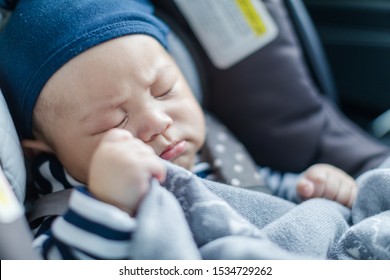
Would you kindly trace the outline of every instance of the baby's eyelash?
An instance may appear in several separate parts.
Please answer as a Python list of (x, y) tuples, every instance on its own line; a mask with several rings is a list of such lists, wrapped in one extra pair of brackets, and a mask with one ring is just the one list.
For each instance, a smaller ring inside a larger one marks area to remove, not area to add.
[(122, 127), (126, 126), (127, 122), (129, 118), (127, 117), (123, 119), (116, 127), (117, 128), (124, 128)]
[(173, 89), (174, 88), (170, 88), (170, 89), (155, 97), (158, 98), (156, 99), (162, 98), (166, 96), (167, 96), (172, 93)]

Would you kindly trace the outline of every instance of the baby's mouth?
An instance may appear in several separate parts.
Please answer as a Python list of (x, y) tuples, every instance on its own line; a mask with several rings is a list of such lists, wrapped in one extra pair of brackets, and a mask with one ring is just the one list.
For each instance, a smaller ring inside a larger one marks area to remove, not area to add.
[(187, 145), (187, 141), (183, 140), (182, 141), (176, 142), (168, 146), (160, 155), (161, 158), (166, 160), (170, 161), (181, 155), (186, 149)]

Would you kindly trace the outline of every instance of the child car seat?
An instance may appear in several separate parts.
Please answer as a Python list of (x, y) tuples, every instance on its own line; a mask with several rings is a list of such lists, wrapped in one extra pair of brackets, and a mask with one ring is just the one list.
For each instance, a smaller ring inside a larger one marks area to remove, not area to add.
[[(188, 52), (179, 47), (173, 53), (196, 95), (205, 108), (217, 115), (236, 135), (246, 146), (259, 164), (272, 167), (284, 171), (301, 171), (313, 163), (319, 161), (332, 163), (354, 174), (376, 165), (384, 159), (386, 149), (361, 134), (359, 129), (339, 115), (331, 103), (335, 101), (332, 83), (323, 54), (313, 29), (309, 33), (303, 26), (312, 26), (305, 13), (301, 1), (263, 0), (265, 5), (275, 21), (279, 31), (275, 39), (248, 57), (225, 69), (215, 67), (183, 15), (176, 5), (176, 0), (155, 0), (155, 4), (159, 15), (169, 24), (177, 36), (171, 38), (184, 43)], [(20, 229), (20, 235), (24, 243), (7, 242), (12, 239), (21, 240), (14, 236), (0, 234), (1, 258), (37, 258), (28, 245), (31, 237), (25, 226), (25, 222), (22, 218), (18, 223), (11, 225)], [(25, 188), (14, 180), (7, 169), (25, 170), (21, 165), (9, 167), (5, 163), (11, 160), (0, 153), (0, 162), (7, 178), (22, 202)], [(306, 58), (313, 62), (311, 68), (307, 66), (291, 19), (296, 20), (298, 35), (306, 34), (301, 41), (303, 46), (316, 49), (307, 53)], [(11, 10), (16, 1), (0, 0), (0, 6)], [(12, 135), (9, 130), (0, 130), (0, 135)], [(0, 143), (0, 150), (7, 150), (10, 145)], [(0, 222), (0, 231), (9, 230)], [(341, 125), (335, 126), (333, 119), (337, 119)], [(7, 111), (3, 103), (0, 113)], [(191, 3), (202, 2), (206, 3), (211, 1), (191, 1)], [(9, 12), (3, 14), (2, 18), (6, 19)], [(19, 162), (23, 165), (23, 159), (19, 158)], [(20, 155), (20, 149), (15, 153)]]
[[(205, 33), (210, 38), (217, 36), (210, 26), (205, 26), (203, 14), (209, 14), (208, 5), (223, 5), (226, 1), (210, 1), (152, 0), (157, 8), (160, 16), (166, 20), (174, 31), (182, 38), (196, 61), (202, 84), (204, 107), (216, 115), (238, 138), (246, 147), (259, 165), (268, 166), (280, 171), (301, 172), (314, 163), (322, 162), (335, 165), (355, 176), (368, 169), (378, 166), (389, 154), (389, 149), (377, 140), (369, 136), (340, 113), (335, 105), (337, 99), (328, 66), (313, 26), (301, 0), (256, 0), (234, 1), (230, 3), (241, 3), (252, 5), (260, 2), (264, 4), (277, 26), (278, 33), (274, 40), (232, 65), (223, 69), (217, 66), (210, 57), (208, 48), (203, 42), (195, 25), (204, 26), (200, 33)], [(185, 9), (185, 5), (189, 5), (193, 10), (199, 9), (200, 18), (189, 18), (188, 14), (194, 11)], [(306, 53), (302, 52), (303, 47), (307, 48)]]
[[(18, 137), (14, 125), (3, 96), (0, 89), (0, 259), (41, 259), (32, 249), (32, 234), (25, 219), (23, 206), (26, 194), (26, 170), (22, 152)], [(0, 0), (0, 32), (7, 21), (16, 2), (15, 0)]]
[(32, 235), (29, 229), (26, 221), (24, 217), (24, 211), (21, 206), (24, 201), (26, 189), (26, 172), (22, 153), (18, 138), (10, 115), (3, 96), (0, 90), (0, 259), (35, 259), (39, 257), (33, 252), (31, 247)]

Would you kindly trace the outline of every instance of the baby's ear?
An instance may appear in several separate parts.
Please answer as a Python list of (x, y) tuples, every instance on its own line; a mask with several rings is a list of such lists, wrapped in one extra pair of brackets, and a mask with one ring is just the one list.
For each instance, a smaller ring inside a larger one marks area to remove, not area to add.
[(22, 143), (23, 150), (26, 156), (30, 158), (32, 158), (37, 155), (43, 152), (48, 153), (53, 153), (53, 151), (51, 147), (48, 144), (41, 140), (34, 140), (28, 139), (26, 140), (22, 140), (21, 145)]

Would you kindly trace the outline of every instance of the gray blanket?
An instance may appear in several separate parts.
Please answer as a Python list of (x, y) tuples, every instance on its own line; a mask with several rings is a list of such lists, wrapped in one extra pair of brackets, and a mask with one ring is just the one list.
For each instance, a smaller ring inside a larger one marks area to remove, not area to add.
[(157, 182), (153, 182), (151, 190), (142, 203), (137, 214), (138, 226), (132, 240), (132, 258), (137, 259), (390, 259), (390, 194), (390, 169), (381, 169), (369, 172), (361, 176), (358, 181), (360, 190), (357, 201), (351, 210), (327, 199), (312, 199), (299, 204), (295, 204), (269, 195), (200, 179), (191, 173), (179, 167), (168, 163), (168, 174), (166, 182), (161, 187)]

